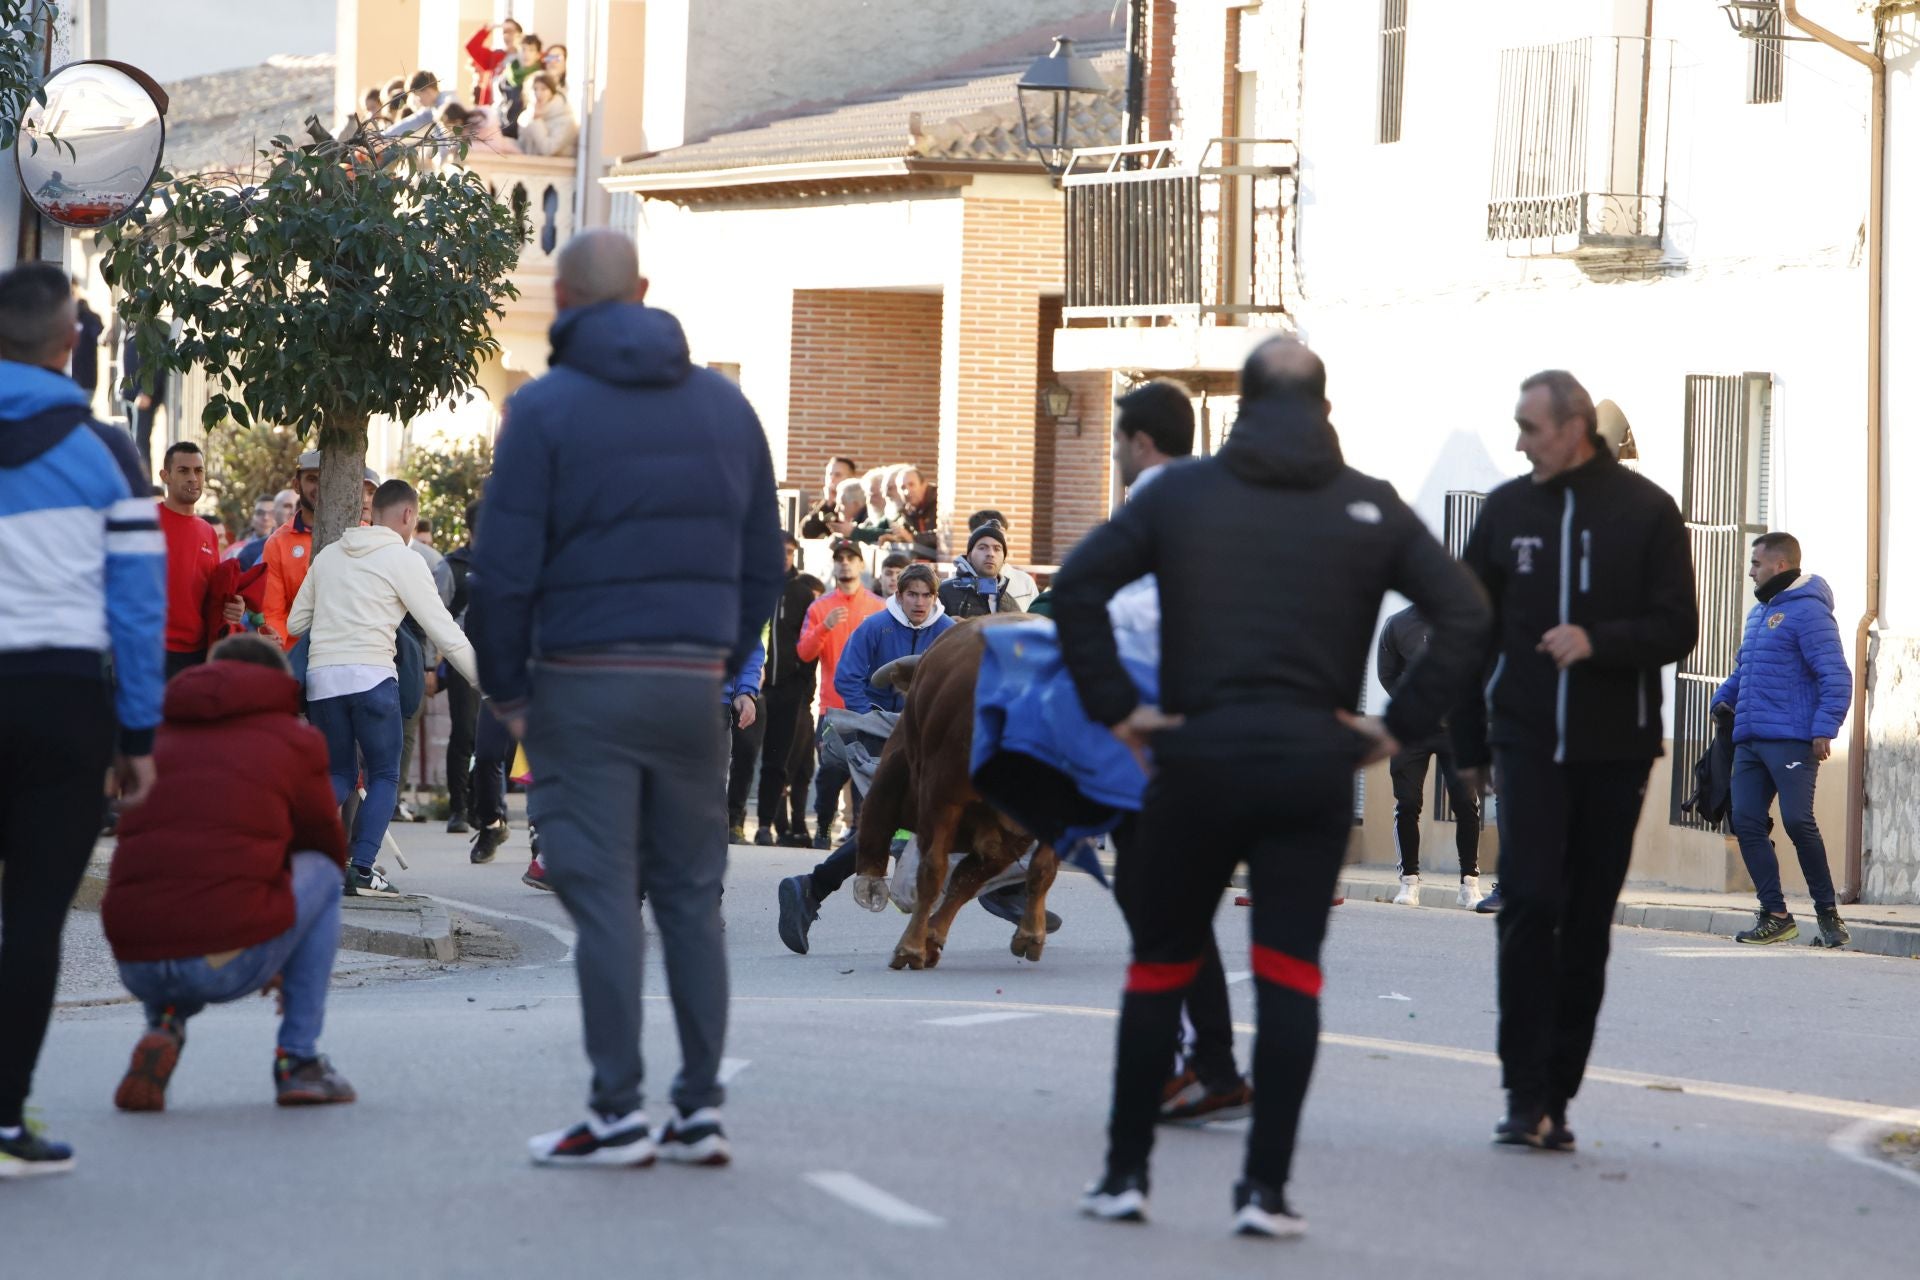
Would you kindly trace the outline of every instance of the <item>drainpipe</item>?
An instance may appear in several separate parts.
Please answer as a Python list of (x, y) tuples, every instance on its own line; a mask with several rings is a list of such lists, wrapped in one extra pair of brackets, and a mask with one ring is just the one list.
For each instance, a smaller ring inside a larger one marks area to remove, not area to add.
[(1884, 198), (1886, 143), (1886, 70), (1884, 60), (1799, 14), (1795, 0), (1783, 0), (1783, 13), (1788, 23), (1867, 68), (1871, 76), (1869, 205), (1867, 217), (1867, 343), (1866, 540), (1865, 606), (1856, 630), (1853, 658), (1853, 715), (1849, 751), (1845, 902), (1857, 902), (1862, 889), (1867, 750), (1867, 674), (1870, 634), (1880, 610), (1882, 577), (1882, 505), (1883, 299)]
[(1126, 89), (1124, 142), (1135, 145), (1144, 138), (1145, 87), (1148, 57), (1148, 0), (1131, 0), (1127, 16), (1126, 37), (1129, 57)]

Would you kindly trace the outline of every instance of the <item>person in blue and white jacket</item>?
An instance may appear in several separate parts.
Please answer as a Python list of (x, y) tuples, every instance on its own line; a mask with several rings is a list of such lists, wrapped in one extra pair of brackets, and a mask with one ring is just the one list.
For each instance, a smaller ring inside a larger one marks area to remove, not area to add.
[(1801, 572), (1801, 546), (1791, 534), (1770, 531), (1753, 541), (1749, 572), (1758, 601), (1748, 615), (1734, 670), (1713, 696), (1715, 712), (1732, 714), (1735, 751), (1731, 780), (1732, 825), (1760, 904), (1755, 927), (1735, 936), (1738, 942), (1763, 945), (1797, 938), (1797, 925), (1786, 909), (1768, 813), (1777, 794), (1783, 823), (1797, 855), (1819, 920), (1820, 946), (1845, 947), (1851, 938), (1838, 912), (1825, 846), (1813, 811), (1817, 774), (1851, 706), (1852, 681), (1835, 616), (1833, 594), (1823, 578)]
[(91, 419), (86, 391), (64, 375), (77, 333), (71, 286), (58, 266), (30, 262), (0, 276), (0, 816), (1, 895), (7, 926), (0, 940), (0, 1178), (71, 1170), (73, 1150), (25, 1128), (23, 1110), (55, 997), (63, 924), (103, 820), (103, 780), (112, 766), (123, 807), (139, 806), (154, 786), (153, 737), (161, 718), (166, 549), (149, 483), (130, 436)]

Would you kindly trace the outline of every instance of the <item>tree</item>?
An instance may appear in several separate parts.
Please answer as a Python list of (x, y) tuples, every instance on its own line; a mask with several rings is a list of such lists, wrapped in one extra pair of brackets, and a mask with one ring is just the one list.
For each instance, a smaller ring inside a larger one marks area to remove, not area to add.
[(215, 498), (219, 516), (229, 529), (242, 530), (249, 526), (256, 498), (291, 487), (302, 446), (297, 434), (283, 427), (272, 427), (257, 423), (247, 428), (232, 427), (209, 434), (208, 481)]
[(341, 137), (302, 147), (281, 136), (259, 154), (268, 171), (258, 179), (229, 173), (158, 177), (153, 201), (104, 233), (103, 278), (118, 291), (143, 364), (183, 371), (200, 365), (216, 388), (202, 416), (210, 430), (229, 418), (243, 428), (258, 420), (284, 425), (302, 440), (316, 436), (322, 455), (315, 552), (359, 521), (368, 421), (377, 414), (407, 420), (455, 396), (471, 396), (481, 364), (501, 350), (491, 325), (517, 291), (508, 278), (528, 233), (528, 224), (464, 168), (435, 166), (454, 148), (430, 135), (389, 140), (356, 121)]
[(58, 12), (51, 0), (0, 0), (0, 152), (13, 148), (19, 137), (20, 121), (34, 102), (45, 103), (43, 58), (50, 30)]
[(439, 450), (412, 448), (401, 459), (399, 475), (414, 485), (421, 497), (420, 514), (432, 520), (439, 546), (454, 548), (470, 536), (464, 517), (467, 505), (481, 496), (484, 482), (492, 467), (492, 448), (489, 440), (480, 438)]

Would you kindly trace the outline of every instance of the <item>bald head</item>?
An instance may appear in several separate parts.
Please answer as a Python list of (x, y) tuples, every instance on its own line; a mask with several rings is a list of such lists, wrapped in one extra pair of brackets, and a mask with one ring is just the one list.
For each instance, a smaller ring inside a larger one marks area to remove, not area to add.
[(1261, 343), (1249, 356), (1241, 372), (1241, 395), (1243, 400), (1289, 399), (1315, 406), (1326, 406), (1326, 374), (1321, 360), (1304, 344), (1293, 338), (1277, 337)]
[(636, 249), (632, 239), (616, 230), (604, 227), (586, 230), (572, 237), (560, 251), (555, 289), (556, 302), (561, 309), (584, 307), (610, 301), (639, 301), (644, 298), (646, 282), (640, 273)]

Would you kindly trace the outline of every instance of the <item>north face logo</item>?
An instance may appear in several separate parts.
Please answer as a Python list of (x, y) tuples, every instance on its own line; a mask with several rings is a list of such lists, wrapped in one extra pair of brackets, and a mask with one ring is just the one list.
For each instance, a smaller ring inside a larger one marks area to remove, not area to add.
[(1361, 500), (1350, 504), (1346, 510), (1350, 517), (1359, 522), (1370, 524), (1381, 524), (1383, 517), (1380, 507), (1370, 501)]

